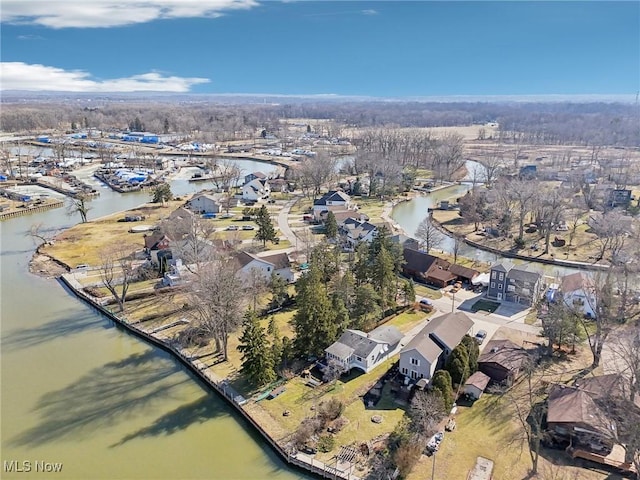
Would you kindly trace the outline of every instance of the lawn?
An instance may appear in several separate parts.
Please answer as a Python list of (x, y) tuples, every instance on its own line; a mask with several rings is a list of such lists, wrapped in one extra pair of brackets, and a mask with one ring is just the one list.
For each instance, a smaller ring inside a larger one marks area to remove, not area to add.
[(439, 289), (431, 288), (427, 286), (415, 283), (414, 288), (416, 295), (433, 299), (439, 299), (443, 296)]
[(491, 301), (484, 299), (482, 299), (475, 302), (471, 307), (471, 311), (475, 313), (479, 311), (484, 311), (492, 313), (500, 306), (500, 303)]
[(406, 333), (419, 323), (426, 319), (429, 315), (422, 312), (411, 309), (407, 311), (400, 314), (387, 322), (385, 325), (390, 325), (394, 326), (399, 329), (402, 333)]
[(358, 212), (366, 214), (372, 222), (376, 222), (381, 220), (381, 216), (385, 208), (387, 201), (381, 200), (375, 197), (355, 197), (354, 200), (358, 207)]

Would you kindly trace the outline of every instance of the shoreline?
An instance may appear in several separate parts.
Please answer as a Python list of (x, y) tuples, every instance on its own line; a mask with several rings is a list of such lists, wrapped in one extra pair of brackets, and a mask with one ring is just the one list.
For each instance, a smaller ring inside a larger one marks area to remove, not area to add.
[[(301, 470), (320, 478), (350, 480), (360, 480), (357, 476), (350, 473), (350, 469), (341, 470), (299, 452), (291, 454), (261, 426), (258, 420), (253, 417), (243, 406), (250, 402), (230, 387), (226, 378), (220, 378), (208, 370), (208, 366), (197, 359), (193, 359), (183, 350), (162, 338), (120, 318), (83, 291), (73, 275), (67, 272), (57, 277), (62, 286), (76, 297), (96, 310), (128, 333), (170, 354), (192, 374), (208, 388), (215, 392), (259, 433), (276, 454), (285, 462), (288, 467)], [(55, 261), (49, 257), (51, 262)]]
[[(609, 266), (567, 260), (553, 259), (549, 259), (527, 256), (486, 246), (480, 243), (475, 242), (463, 236), (462, 241), (469, 246), (473, 248), (495, 254), (501, 257), (521, 260), (534, 263), (592, 271), (605, 271), (609, 269)], [(382, 219), (389, 222), (398, 233), (409, 236), (405, 230), (395, 221), (391, 215), (394, 208), (399, 204), (413, 200), (419, 194), (415, 194), (410, 197), (396, 202), (388, 202), (381, 216)], [(454, 237), (455, 233), (451, 231), (432, 217), (433, 226), (449, 237)]]

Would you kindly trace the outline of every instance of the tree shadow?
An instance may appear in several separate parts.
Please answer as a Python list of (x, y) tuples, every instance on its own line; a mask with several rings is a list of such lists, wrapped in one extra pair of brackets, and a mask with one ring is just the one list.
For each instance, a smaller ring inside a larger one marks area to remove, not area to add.
[(213, 394), (205, 394), (197, 400), (183, 405), (168, 413), (156, 419), (154, 423), (122, 438), (119, 442), (110, 446), (111, 448), (120, 446), (134, 439), (148, 437), (154, 437), (164, 435), (169, 435), (186, 429), (190, 426), (197, 423), (203, 423), (214, 418), (229, 415), (229, 409), (223, 403), (221, 399), (214, 398)]
[(180, 376), (170, 379), (181, 369), (176, 362), (169, 364), (160, 360), (157, 350), (151, 349), (115, 362), (111, 362), (90, 371), (71, 384), (56, 391), (48, 392), (41, 397), (34, 408), (33, 413), (39, 416), (39, 424), (21, 433), (9, 442), (14, 446), (26, 446), (33, 447), (70, 438), (76, 439), (90, 436), (96, 429), (108, 427), (132, 417), (142, 411), (148, 412), (153, 405), (164, 401), (172, 395), (172, 389), (181, 384), (191, 381), (190, 377)]
[(84, 310), (71, 309), (69, 314), (65, 312), (55, 313), (57, 319), (36, 327), (27, 328), (14, 331), (3, 337), (0, 343), (2, 349), (9, 352), (37, 346), (60, 337), (64, 337), (80, 333), (93, 328), (104, 322), (104, 318)]

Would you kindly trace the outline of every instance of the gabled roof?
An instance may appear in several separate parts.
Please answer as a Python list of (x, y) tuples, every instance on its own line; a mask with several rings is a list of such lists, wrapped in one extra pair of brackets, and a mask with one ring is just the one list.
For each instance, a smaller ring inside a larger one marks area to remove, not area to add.
[(268, 256), (258, 257), (263, 261), (267, 262), (273, 265), (274, 269), (278, 270), (280, 269), (289, 268), (291, 265), (291, 263), (287, 253), (280, 253), (271, 255)]
[(606, 433), (611, 422), (602, 411), (588, 393), (574, 387), (563, 385), (553, 385), (550, 391), (548, 399), (547, 421), (550, 423), (570, 423), (583, 424), (588, 426), (597, 432)]
[(507, 278), (516, 280), (517, 281), (535, 283), (541, 279), (541, 274), (537, 272), (532, 271), (528, 271), (526, 265), (522, 266), (514, 266), (507, 274)]
[(490, 377), (483, 373), (479, 371), (477, 371), (470, 376), (465, 383), (465, 386), (473, 386), (477, 388), (482, 391), (484, 391), (491, 379)]
[(150, 250), (154, 249), (158, 244), (164, 240), (171, 241), (171, 239), (165, 234), (161, 232), (155, 232), (154, 234), (148, 235), (144, 237), (145, 247)]
[(436, 263), (446, 269), (450, 266), (448, 261), (439, 258), (414, 249), (405, 247), (403, 250), (403, 255), (405, 262), (405, 268), (418, 272), (425, 273)]
[(207, 199), (216, 203), (218, 203), (219, 199), (219, 198), (211, 194), (206, 194), (202, 193), (204, 194), (198, 194), (191, 198), (190, 202), (192, 202), (196, 199), (199, 198), (203, 198)]
[(445, 283), (455, 280), (456, 276), (448, 270), (441, 268), (437, 268), (439, 267), (435, 265), (433, 265), (428, 271), (426, 275), (427, 279), (431, 278), (439, 281)]
[(593, 289), (594, 285), (592, 277), (588, 275), (583, 272), (578, 272), (571, 274), (567, 275), (562, 278), (561, 289), (562, 293), (569, 293), (574, 292), (581, 289), (586, 291)]
[(577, 380), (574, 382), (573, 386), (589, 394), (592, 398), (596, 399), (606, 398), (612, 395), (623, 394), (622, 381), (622, 377), (618, 374), (606, 374), (608, 375), (592, 376), (587, 376)]
[(341, 191), (329, 191), (320, 198), (314, 201), (314, 205), (327, 205), (327, 201), (334, 202), (344, 202), (346, 203), (350, 201), (350, 197)]
[(173, 211), (172, 211), (170, 215), (169, 214), (169, 219), (173, 220), (180, 219), (184, 219), (191, 218), (195, 215), (191, 211), (183, 207), (180, 207)]
[(432, 363), (436, 360), (441, 353), (442, 349), (437, 342), (443, 343), (447, 348), (452, 349), (458, 345), (466, 333), (470, 330), (473, 325), (473, 321), (462, 312), (456, 312), (443, 315), (430, 320), (424, 328), (403, 348), (402, 353), (415, 349), (425, 358)]
[(250, 263), (255, 260), (261, 261), (263, 260), (254, 255), (244, 251), (240, 251), (235, 254), (235, 256), (240, 265), (240, 269), (244, 267)]
[(458, 277), (460, 277), (471, 280), (472, 279), (479, 275), (479, 272), (471, 268), (455, 264), (453, 264), (449, 267), (449, 271)]
[(382, 325), (369, 332), (368, 337), (379, 342), (386, 343), (390, 345), (395, 345), (403, 338), (403, 334), (394, 326), (388, 326)]
[(326, 349), (325, 351), (340, 358), (347, 359), (350, 355), (354, 354), (365, 359), (378, 345), (385, 345), (390, 348), (397, 344), (403, 337), (402, 333), (395, 327), (391, 326), (381, 326), (367, 334), (359, 330), (351, 329), (345, 330), (339, 339)]
[(268, 177), (263, 172), (257, 171), (259, 172), (253, 172), (250, 174), (246, 176), (248, 176), (252, 175), (257, 178), (261, 179), (265, 179)]
[(509, 262), (502, 262), (504, 263), (499, 263), (491, 266), (491, 271), (505, 272), (505, 273), (509, 271), (514, 266)]
[(448, 347), (452, 349), (456, 347), (473, 326), (474, 322), (464, 312), (455, 312), (453, 313), (448, 313), (432, 319), (425, 328), (429, 330), (431, 334), (435, 336)]
[(509, 340), (491, 340), (486, 344), (484, 351), (478, 358), (478, 363), (493, 363), (501, 366), (508, 371), (515, 371), (521, 368), (523, 364), (528, 357), (527, 351)]

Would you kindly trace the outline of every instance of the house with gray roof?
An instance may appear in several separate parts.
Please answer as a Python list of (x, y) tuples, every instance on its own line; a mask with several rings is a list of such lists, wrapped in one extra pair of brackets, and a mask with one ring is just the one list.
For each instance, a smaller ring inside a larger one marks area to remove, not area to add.
[(487, 297), (499, 301), (507, 301), (516, 303), (527, 306), (533, 305), (540, 296), (543, 287), (541, 274), (535, 271), (530, 270), (528, 265), (519, 265), (515, 266), (509, 262), (504, 262), (491, 266), (490, 281), (487, 292)]
[(430, 379), (438, 368), (441, 368), (453, 349), (461, 342), (463, 337), (471, 331), (474, 323), (463, 311), (442, 315), (431, 320), (427, 324), (401, 351), (399, 367), (402, 374), (408, 377), (414, 382), (422, 378)]
[(368, 333), (353, 329), (347, 329), (336, 342), (324, 350), (328, 362), (337, 362), (347, 371), (357, 368), (367, 373), (394, 354), (395, 354), (403, 335), (395, 326), (381, 326)]

